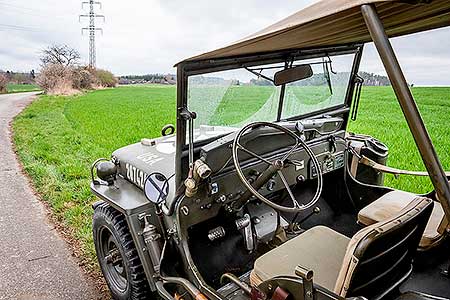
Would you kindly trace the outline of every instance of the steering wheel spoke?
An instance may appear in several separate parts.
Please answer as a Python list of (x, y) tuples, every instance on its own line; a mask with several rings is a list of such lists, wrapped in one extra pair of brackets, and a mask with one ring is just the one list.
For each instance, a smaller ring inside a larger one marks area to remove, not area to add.
[(268, 160), (248, 149), (244, 147), (239, 143), (237, 143), (237, 148), (248, 154), (253, 157), (258, 159), (263, 162), (264, 162), (269, 165), (273, 164)]
[(282, 161), (286, 161), (287, 160), (289, 156), (291, 156), (294, 151), (297, 150), (300, 144), (298, 141), (299, 140), (296, 140), (296, 144), (282, 157)]
[(277, 172), (281, 179), (292, 201), (294, 206), (294, 208), (301, 208), (301, 206), (296, 199), (290, 187), (290, 186), (283, 173), (281, 170), (277, 171)]

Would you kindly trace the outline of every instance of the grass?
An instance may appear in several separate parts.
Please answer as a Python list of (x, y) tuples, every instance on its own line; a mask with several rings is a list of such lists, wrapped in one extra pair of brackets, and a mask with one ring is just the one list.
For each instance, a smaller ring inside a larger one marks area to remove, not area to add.
[[(138, 141), (143, 137), (159, 137), (161, 127), (168, 123), (175, 123), (175, 102), (176, 92), (174, 86), (134, 86), (95, 91), (78, 96), (66, 97), (42, 96), (23, 111), (15, 120), (13, 124), (15, 143), (26, 172), (30, 175), (37, 190), (52, 209), (56, 218), (71, 231), (71, 235), (80, 242), (82, 254), (88, 266), (95, 269), (95, 253), (91, 236), (91, 223), (92, 211), (90, 204), (95, 200), (89, 189), (89, 166), (97, 157), (109, 157), (112, 151), (118, 148)], [(350, 130), (371, 135), (386, 143), (390, 149), (389, 166), (418, 170), (425, 170), (398, 105), (390, 87), (368, 87), (363, 89), (358, 120), (349, 124)], [(449, 96), (450, 88), (414, 88), (413, 91), (445, 169), (450, 169), (450, 132), (448, 128), (448, 118), (450, 114)], [(246, 118), (255, 108), (263, 105), (254, 94), (243, 90), (230, 90), (229, 93), (240, 93), (239, 96), (246, 97), (245, 103), (222, 101), (215, 112), (232, 109), (230, 117), (237, 120)], [(390, 186), (415, 192), (426, 192), (432, 188), (428, 179), (404, 176), (397, 179), (387, 175), (386, 183)], [(260, 96), (270, 95), (271, 90), (259, 89)]]
[(9, 83), (11, 84), (7, 84), (7, 93), (18, 93), (23, 92), (40, 91), (41, 89), (38, 85), (32, 84), (13, 84)]
[(35, 188), (51, 208), (55, 216), (67, 229), (71, 229), (71, 235), (79, 241), (85, 264), (91, 269), (96, 269), (95, 252), (91, 235), (91, 224), (92, 210), (90, 206), (95, 200), (90, 191), (89, 169), (92, 162), (99, 157), (109, 157), (112, 151), (119, 147), (138, 141), (143, 137), (159, 136), (161, 127), (168, 122), (175, 122), (175, 91), (174, 87), (158, 86), (151, 87), (127, 87), (94, 91), (80, 96), (65, 97), (57, 96), (42, 96), (20, 114), (13, 122), (14, 141), (25, 170), (32, 178)]
[(276, 88), (269, 86), (231, 86), (226, 92), (223, 99), (218, 106), (212, 118), (212, 125), (234, 124), (242, 121), (246, 119), (261, 108), (264, 104), (266, 99), (268, 99), (274, 92)]
[[(367, 134), (375, 137), (384, 142), (389, 148), (389, 154), (388, 165), (393, 167), (411, 170), (425, 170), (423, 163), (394, 94), (390, 87), (365, 87), (362, 94), (357, 122), (350, 122), (349, 130), (354, 132)], [(412, 90), (429, 133), (445, 170), (450, 170), (450, 132), (448, 128), (448, 119), (450, 115), (450, 88), (437, 87), (433, 88), (422, 88), (416, 87)], [(420, 193), (431, 191), (432, 186), (428, 177), (420, 177), (400, 176), (397, 180), (394, 176), (388, 175), (385, 184), (399, 189)]]

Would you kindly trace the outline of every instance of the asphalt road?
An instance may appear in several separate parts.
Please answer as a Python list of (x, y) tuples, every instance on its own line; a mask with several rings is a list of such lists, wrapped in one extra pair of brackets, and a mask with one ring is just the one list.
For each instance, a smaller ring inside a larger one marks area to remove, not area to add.
[(58, 299), (100, 299), (99, 293), (82, 272), (68, 249), (66, 244), (48, 220), (44, 207), (34, 194), (20, 168), (12, 147), (9, 124), (13, 117), (32, 101), (34, 93), (22, 93), (20, 94), (0, 95), (0, 299), (43, 300)]

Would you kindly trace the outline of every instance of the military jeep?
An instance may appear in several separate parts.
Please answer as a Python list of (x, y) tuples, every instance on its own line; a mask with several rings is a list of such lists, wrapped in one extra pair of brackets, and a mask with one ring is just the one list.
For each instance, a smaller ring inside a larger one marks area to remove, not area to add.
[[(347, 298), (374, 299), (441, 299), (450, 297), (450, 282), (448, 278), (449, 246), (446, 238), (450, 219), (450, 188), (447, 175), (443, 170), (388, 38), (450, 25), (450, 2), (442, 0), (423, 1), (377, 0), (331, 0), (319, 2), (271, 26), (232, 45), (185, 60), (177, 64), (177, 125), (169, 124), (162, 129), (162, 137), (151, 139), (144, 137), (140, 142), (116, 150), (109, 159), (98, 159), (92, 166), (92, 192), (101, 199), (94, 204), (93, 233), (99, 264), (114, 299), (174, 299), (331, 300)], [(394, 169), (386, 165), (389, 153), (388, 147), (376, 138), (346, 131), (348, 123), (357, 118), (362, 79), (358, 74), (364, 43), (374, 42), (427, 170), (423, 172)], [(406, 176), (429, 176), (435, 189), (428, 194), (418, 195), (384, 186), (384, 173)]]

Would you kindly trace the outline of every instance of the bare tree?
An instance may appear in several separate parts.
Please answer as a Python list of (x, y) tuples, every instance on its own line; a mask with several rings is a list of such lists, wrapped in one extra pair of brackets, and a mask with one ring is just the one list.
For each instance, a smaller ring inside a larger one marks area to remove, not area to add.
[(40, 59), (44, 66), (51, 64), (56, 64), (61, 65), (66, 67), (70, 66), (74, 66), (78, 64), (79, 60), (81, 57), (78, 51), (64, 44), (65, 45), (56, 45), (50, 46), (43, 50)]

